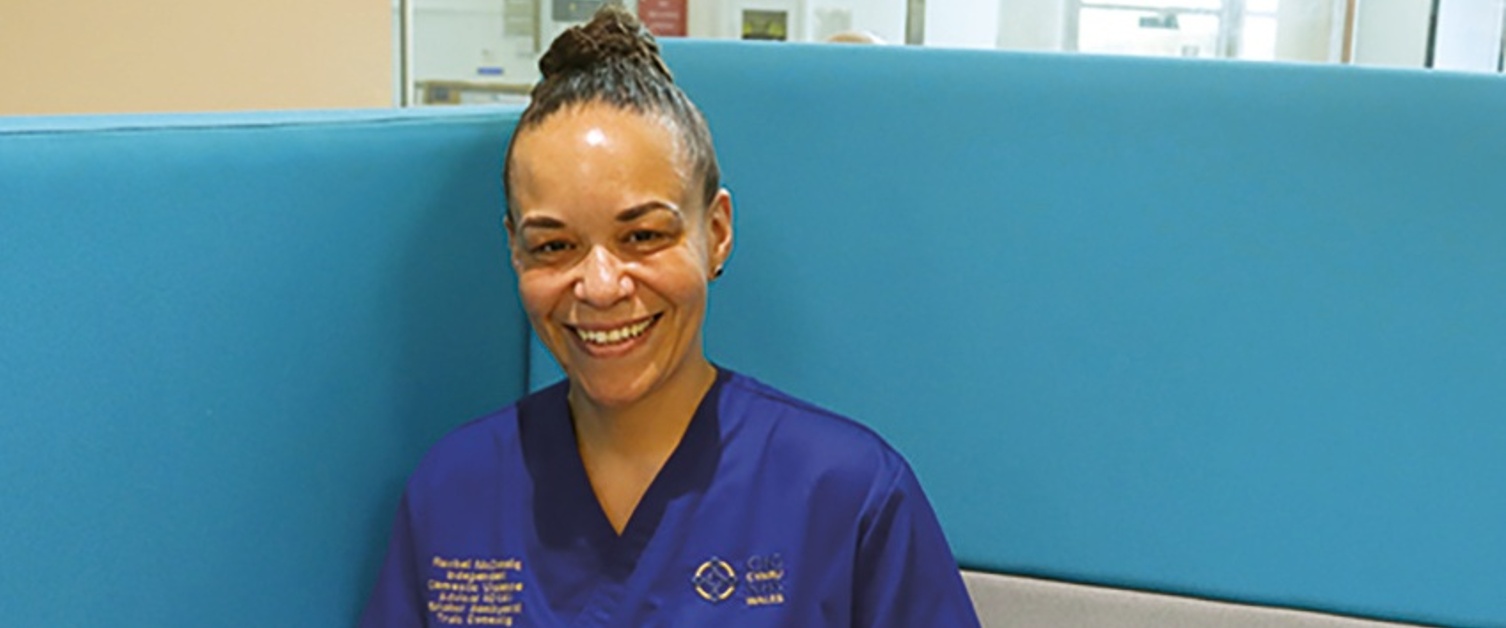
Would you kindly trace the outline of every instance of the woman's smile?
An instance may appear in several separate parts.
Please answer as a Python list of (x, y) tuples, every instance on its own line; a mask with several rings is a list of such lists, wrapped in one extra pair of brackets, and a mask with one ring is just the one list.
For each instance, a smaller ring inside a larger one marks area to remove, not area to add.
[(621, 356), (646, 343), (649, 339), (649, 334), (655, 324), (662, 317), (662, 313), (625, 323), (564, 325), (572, 334), (578, 342), (574, 343), (584, 352), (593, 357), (604, 358)]

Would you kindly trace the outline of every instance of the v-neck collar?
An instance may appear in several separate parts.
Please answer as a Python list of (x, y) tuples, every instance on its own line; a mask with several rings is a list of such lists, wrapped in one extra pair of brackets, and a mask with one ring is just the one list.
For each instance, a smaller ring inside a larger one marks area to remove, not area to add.
[(632, 573), (644, 549), (653, 538), (670, 504), (682, 495), (705, 492), (720, 461), (720, 422), (717, 408), (722, 386), (731, 372), (718, 368), (715, 380), (697, 406), (682, 438), (642, 496), (620, 535), (613, 528), (593, 490), (580, 457), (567, 398), (569, 381), (559, 382), (520, 403), (524, 457), (534, 484), (533, 506), (535, 526), (541, 542), (553, 549), (590, 546), (607, 575), (621, 581)]

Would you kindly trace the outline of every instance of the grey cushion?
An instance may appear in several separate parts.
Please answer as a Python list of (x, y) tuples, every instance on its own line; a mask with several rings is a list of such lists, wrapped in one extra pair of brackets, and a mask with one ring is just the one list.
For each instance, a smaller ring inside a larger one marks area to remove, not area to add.
[(1370, 628), (1411, 625), (1357, 619), (1320, 613), (1219, 602), (1169, 595), (1057, 582), (1014, 576), (964, 571), (963, 576), (985, 628), (1068, 626), (1074, 628), (1114, 627), (1119, 628), (1159, 628), (1183, 626), (1211, 626), (1241, 628)]

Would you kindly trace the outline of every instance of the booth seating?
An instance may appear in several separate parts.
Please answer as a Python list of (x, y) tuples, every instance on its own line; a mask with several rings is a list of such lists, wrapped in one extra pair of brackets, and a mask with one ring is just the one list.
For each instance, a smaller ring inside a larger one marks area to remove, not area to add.
[(0, 119), (0, 614), (0, 627), (331, 627), (352, 625), (375, 579), (404, 480), (427, 446), (450, 428), (513, 400), (525, 391), (526, 323), (515, 298), (499, 224), (501, 155), (517, 111), (423, 112)]
[[(1506, 123), (1506, 82), (1498, 77), (1312, 66), (858, 47), (667, 41), (670, 66), (710, 119), (734, 202), (736, 251), (713, 291), (707, 342), (712, 359), (872, 425), (909, 458), (941, 518), (987, 626), (1241, 626), (1506, 625)], [(0, 119), (0, 626), (350, 626), (373, 581), (402, 480), (437, 436), (558, 376), (527, 336), (500, 232), (502, 155), (519, 109)]]

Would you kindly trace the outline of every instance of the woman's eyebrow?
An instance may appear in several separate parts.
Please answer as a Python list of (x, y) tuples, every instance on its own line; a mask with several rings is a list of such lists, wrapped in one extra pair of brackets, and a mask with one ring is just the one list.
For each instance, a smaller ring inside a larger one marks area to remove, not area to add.
[(620, 212), (615, 219), (619, 222), (629, 222), (637, 219), (650, 212), (658, 210), (663, 210), (672, 212), (677, 218), (681, 218), (681, 212), (675, 205), (661, 201), (653, 200), (626, 209)]
[(566, 226), (563, 222), (555, 218), (544, 216), (530, 216), (522, 219), (519, 224), (519, 231), (530, 228), (557, 229), (562, 229)]

